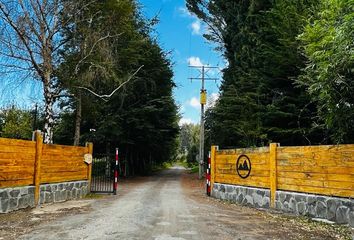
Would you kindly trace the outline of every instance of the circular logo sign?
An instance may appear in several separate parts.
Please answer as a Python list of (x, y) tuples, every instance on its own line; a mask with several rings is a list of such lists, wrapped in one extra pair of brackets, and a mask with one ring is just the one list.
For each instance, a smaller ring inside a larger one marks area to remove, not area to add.
[(248, 178), (251, 172), (251, 162), (248, 156), (244, 155), (241, 155), (237, 160), (236, 165), (236, 169), (239, 176), (244, 179)]

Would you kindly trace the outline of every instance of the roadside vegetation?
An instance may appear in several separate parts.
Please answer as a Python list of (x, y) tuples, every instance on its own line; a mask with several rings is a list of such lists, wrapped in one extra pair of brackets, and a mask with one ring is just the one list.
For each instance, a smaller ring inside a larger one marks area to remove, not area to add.
[[(160, 47), (153, 27), (159, 22), (158, 18), (146, 19), (141, 12), (142, 7), (137, 0), (125, 0), (89, 1), (73, 0), (57, 1), (39, 1), (25, 0), (15, 7), (16, 1), (1, 1), (0, 6), (0, 23), (2, 32), (7, 32), (0, 36), (0, 64), (3, 76), (7, 79), (20, 79), (14, 84), (22, 84), (24, 80), (41, 83), (43, 90), (43, 96), (31, 96), (35, 99), (44, 99), (37, 113), (38, 121), (34, 127), (35, 116), (28, 111), (11, 106), (0, 111), (0, 136), (24, 139), (31, 139), (33, 129), (43, 130), (45, 142), (50, 143), (73, 145), (83, 145), (86, 141), (94, 142), (94, 154), (114, 154), (115, 147), (119, 147), (121, 160), (127, 167), (127, 175), (144, 174), (154, 166), (173, 159), (177, 148), (178, 120), (178, 108), (173, 98), (172, 93), (175, 86), (169, 52)], [(38, 11), (43, 12), (48, 18), (42, 18)]]
[(184, 167), (188, 169), (192, 172), (197, 172), (198, 170), (198, 159), (197, 157), (199, 153), (200, 126), (197, 124), (182, 124), (184, 125), (180, 126), (180, 131), (178, 141), (179, 145), (178, 150), (178, 154), (176, 160), (176, 164)]
[(187, 8), (206, 24), (205, 38), (214, 44), (229, 64), (223, 71), (220, 97), (214, 108), (208, 109), (206, 125), (209, 145), (214, 144), (225, 147), (239, 147), (264, 146), (277, 141), (283, 145), (308, 145), (350, 143), (354, 143), (354, 70), (354, 14), (354, 0), (315, 0), (303, 1), (281, 0), (269, 1), (259, 0), (245, 1), (223, 0), (187, 0)]

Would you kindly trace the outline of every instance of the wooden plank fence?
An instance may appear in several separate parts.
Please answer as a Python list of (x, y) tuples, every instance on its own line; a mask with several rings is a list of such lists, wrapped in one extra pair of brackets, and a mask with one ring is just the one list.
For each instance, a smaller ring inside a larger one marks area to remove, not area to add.
[[(279, 144), (273, 143), (268, 147), (225, 150), (218, 150), (218, 147), (213, 146), (211, 150), (211, 186), (214, 183), (220, 183), (244, 186), (264, 188), (270, 189), (271, 193), (271, 203), (274, 207), (276, 191), (280, 190), (323, 195), (350, 198), (354, 198), (354, 145), (337, 145), (315, 146), (287, 147), (280, 147)], [(237, 172), (236, 160), (242, 155), (246, 155), (250, 159), (251, 165), (250, 175), (246, 178), (242, 178)]]
[(40, 183), (41, 184), (67, 182), (71, 181), (86, 180), (90, 181), (91, 177), (91, 169), (92, 165), (84, 163), (84, 158), (85, 154), (92, 154), (93, 149), (93, 145), (90, 143), (83, 147), (56, 145), (49, 145), (43, 144), (43, 139), (40, 133), (36, 132), (36, 141), (28, 141), (0, 138), (0, 188), (27, 186), (33, 185), (36, 187), (35, 194), (35, 202), (38, 204)]

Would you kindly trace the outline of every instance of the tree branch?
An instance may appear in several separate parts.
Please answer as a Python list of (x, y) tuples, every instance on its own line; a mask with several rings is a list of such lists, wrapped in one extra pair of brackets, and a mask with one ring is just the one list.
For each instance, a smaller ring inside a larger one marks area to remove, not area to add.
[(99, 98), (100, 98), (106, 102), (121, 88), (137, 75), (140, 70), (145, 66), (143, 65), (142, 64), (128, 79), (120, 85), (108, 95), (100, 95), (85, 87), (81, 87), (77, 86), (76, 88), (82, 89), (87, 91), (94, 95), (95, 96)]
[(121, 34), (117, 34), (112, 36), (109, 34), (105, 36), (98, 39), (92, 46), (90, 50), (86, 56), (85, 56), (81, 59), (80, 60), (77, 64), (75, 68), (75, 72), (76, 74), (78, 73), (80, 64), (85, 60), (92, 54), (96, 47), (98, 43), (108, 38), (113, 37), (118, 37), (122, 35), (124, 33), (119, 33)]

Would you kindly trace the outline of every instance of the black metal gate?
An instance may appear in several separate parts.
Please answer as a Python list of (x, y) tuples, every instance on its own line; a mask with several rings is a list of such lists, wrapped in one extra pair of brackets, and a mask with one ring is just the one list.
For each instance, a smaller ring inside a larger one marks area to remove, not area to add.
[(104, 154), (106, 155), (98, 155), (94, 156), (92, 164), (92, 169), (91, 188), (91, 192), (96, 193), (114, 193), (114, 179), (115, 161), (115, 157), (114, 155), (110, 155)]

